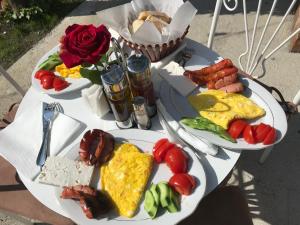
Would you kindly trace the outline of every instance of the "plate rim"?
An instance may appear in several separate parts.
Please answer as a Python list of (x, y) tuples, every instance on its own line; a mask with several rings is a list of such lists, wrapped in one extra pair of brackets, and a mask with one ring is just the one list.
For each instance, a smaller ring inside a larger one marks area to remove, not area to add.
[[(200, 185), (205, 187), (201, 188), (202, 191), (198, 194), (202, 196), (200, 196), (199, 201), (195, 204), (193, 209), (188, 211), (181, 211), (180, 210), (181, 214), (176, 214), (166, 213), (174, 216), (171, 223), (169, 219), (164, 219), (167, 217), (162, 216), (155, 219), (139, 220), (124, 220), (120, 221), (114, 220), (113, 224), (117, 223), (144, 224), (157, 224), (159, 223), (164, 224), (166, 221), (169, 224), (176, 224), (183, 220), (189, 216), (194, 213), (194, 212), (205, 195), (206, 191), (207, 183), (207, 179), (205, 170), (202, 164), (196, 157), (192, 151), (186, 147), (182, 148), (189, 153), (190, 157), (193, 161), (198, 161), (198, 165), (201, 169), (201, 171), (197, 171), (197, 173), (201, 172), (202, 180)], [(141, 132), (152, 133), (157, 136), (158, 140), (161, 138), (166, 138), (166, 136), (163, 132), (150, 130), (142, 130), (133, 128), (135, 129), (128, 129), (123, 130), (119, 129), (110, 130), (106, 131), (110, 133), (114, 136), (118, 135), (119, 132), (124, 134), (130, 136), (128, 131), (137, 132)], [(73, 221), (73, 217), (70, 214), (68, 210), (65, 210), (64, 204), (62, 204), (62, 200), (60, 199), (58, 191), (59, 191), (60, 187), (56, 187), (55, 193), (56, 193), (55, 197), (57, 202), (62, 208), (69, 216)], [(152, 135), (140, 135), (148, 138), (144, 139), (135, 139), (133, 140), (141, 141), (150, 142), (154, 144), (153, 137)], [(102, 222), (104, 225), (106, 220), (97, 220), (97, 222)], [(69, 152), (70, 151), (76, 144), (69, 148)], [(64, 156), (68, 155), (68, 152), (65, 152)], [(131, 139), (124, 137), (120, 137), (129, 140)], [(74, 220), (76, 222), (81, 222), (77, 220)], [(121, 136), (117, 136), (117, 138)], [(175, 221), (176, 218), (176, 223)]]

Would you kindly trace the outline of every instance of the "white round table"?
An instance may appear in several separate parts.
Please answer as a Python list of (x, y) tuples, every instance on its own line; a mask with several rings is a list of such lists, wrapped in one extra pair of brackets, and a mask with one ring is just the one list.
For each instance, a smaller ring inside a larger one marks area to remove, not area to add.
[[(65, 95), (53, 97), (40, 93), (31, 87), (26, 94), (21, 103), (16, 117), (28, 108), (33, 106), (42, 101), (47, 102), (58, 102), (63, 106), (65, 114), (85, 123), (87, 129), (99, 128), (107, 131), (108, 130), (118, 129), (114, 121), (113, 115), (111, 114), (106, 115), (104, 119), (101, 119), (92, 113), (83, 100), (80, 91), (73, 92)], [(205, 170), (207, 178), (207, 183), (206, 194), (208, 194), (218, 186), (231, 171), (239, 158), (241, 151), (225, 150), (220, 150), (217, 156), (215, 157), (208, 155), (203, 155), (202, 160), (202, 164)], [(55, 187), (31, 181), (22, 175), (22, 171), (18, 171), (19, 175), (27, 189), (41, 202), (49, 208), (58, 213), (67, 217), (70, 217), (62, 208), (55, 198)], [(219, 58), (217, 54), (203, 45), (188, 39), (187, 42), (188, 49), (193, 49), (193, 54), (199, 55), (212, 62)], [(152, 130), (161, 132), (165, 132), (159, 123), (157, 116), (152, 119)], [(63, 150), (62, 155), (67, 152), (72, 145), (79, 142), (82, 136), (79, 136), (70, 146)]]

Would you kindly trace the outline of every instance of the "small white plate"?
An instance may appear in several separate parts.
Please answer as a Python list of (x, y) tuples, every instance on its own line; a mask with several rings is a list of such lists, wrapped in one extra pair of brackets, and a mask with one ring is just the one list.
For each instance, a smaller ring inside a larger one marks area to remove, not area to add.
[[(287, 123), (286, 116), (282, 108), (271, 94), (267, 90), (257, 83), (247, 78), (240, 78), (245, 87), (243, 94), (248, 97), (266, 111), (266, 115), (259, 119), (251, 121), (251, 124), (258, 124), (261, 122), (271, 125), (277, 130), (277, 139), (274, 144), (280, 142), (287, 132)], [(169, 113), (178, 123), (182, 117), (194, 117), (198, 116), (198, 112), (195, 111), (188, 101), (187, 98), (181, 95), (172, 88), (165, 80), (161, 82), (159, 92), (159, 97)], [(191, 128), (182, 124), (185, 129), (192, 134), (201, 138), (204, 138), (214, 144), (229, 149), (236, 149), (257, 150), (269, 147), (261, 143), (255, 144), (249, 144), (242, 138), (237, 139), (237, 143), (232, 143), (210, 132)], [(207, 66), (207, 62), (198, 65), (198, 67), (195, 62), (185, 69), (193, 70)], [(207, 88), (199, 87), (201, 88), (195, 90), (191, 95), (207, 90)]]
[[(206, 176), (203, 168), (199, 160), (195, 156), (192, 151), (187, 148), (183, 148), (189, 154), (189, 169), (188, 173), (196, 177), (197, 181), (197, 187), (191, 195), (182, 197), (181, 202), (181, 210), (176, 213), (170, 213), (166, 212), (153, 220), (145, 213), (143, 199), (140, 205), (135, 216), (131, 218), (120, 217), (113, 211), (97, 219), (87, 219), (80, 207), (78, 202), (71, 200), (60, 199), (61, 188), (57, 188), (56, 197), (63, 209), (70, 217), (73, 221), (79, 224), (90, 225), (98, 225), (100, 224), (105, 225), (112, 224), (110, 225), (121, 224), (144, 224), (142, 225), (151, 224), (175, 224), (192, 214), (197, 207), (205, 192), (206, 186)], [(117, 142), (126, 141), (138, 146), (140, 150), (151, 154), (154, 143), (160, 139), (165, 137), (164, 133), (134, 129), (129, 129), (127, 130), (117, 130), (109, 131), (116, 139)], [(151, 183), (157, 183), (161, 181), (168, 181), (173, 174), (168, 167), (164, 163), (158, 165), (155, 163), (152, 176), (150, 177), (147, 189)], [(75, 145), (65, 156), (71, 159), (76, 159), (78, 156), (78, 145)], [(94, 181), (91, 185), (100, 189), (98, 178)]]
[[(39, 60), (32, 73), (31, 79), (32, 85), (36, 90), (42, 93), (45, 93), (49, 95), (60, 95), (68, 93), (79, 90), (91, 84), (91, 81), (85, 78), (68, 78), (64, 79), (71, 84), (66, 88), (60, 91), (56, 91), (53, 89), (48, 89), (50, 90), (43, 89), (40, 83), (40, 80), (34, 78), (35, 73), (39, 70), (38, 67), (41, 63), (45, 61), (49, 56), (59, 51), (59, 45), (56, 46), (48, 52)], [(55, 74), (59, 75), (58, 73)]]

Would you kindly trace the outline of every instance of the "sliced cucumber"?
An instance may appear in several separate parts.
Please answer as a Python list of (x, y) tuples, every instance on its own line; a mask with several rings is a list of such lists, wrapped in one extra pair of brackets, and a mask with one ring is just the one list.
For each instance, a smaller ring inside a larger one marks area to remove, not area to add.
[(160, 202), (161, 206), (165, 208), (169, 205), (171, 201), (169, 191), (170, 193), (170, 188), (166, 182), (161, 182), (157, 184), (157, 185), (159, 192), (160, 198)]
[(157, 185), (156, 185), (152, 183), (150, 187), (150, 190), (154, 198), (156, 205), (159, 205), (160, 203), (159, 198), (159, 194), (157, 190)]
[(179, 201), (179, 197), (178, 194), (169, 187), (170, 190), (169, 191), (170, 201), (171, 199), (169, 206), (168, 204), (167, 209), (170, 213), (174, 213), (179, 211), (180, 207)]
[(156, 204), (155, 200), (151, 192), (152, 191), (147, 190), (145, 194), (145, 197), (144, 208), (151, 218), (155, 218), (156, 214), (158, 210), (158, 204)]

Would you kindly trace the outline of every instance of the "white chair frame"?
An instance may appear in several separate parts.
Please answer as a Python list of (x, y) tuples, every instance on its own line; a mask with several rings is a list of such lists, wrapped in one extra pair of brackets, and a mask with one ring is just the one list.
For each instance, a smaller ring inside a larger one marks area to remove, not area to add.
[(9, 73), (0, 65), (0, 75), (4, 75), (3, 76), (15, 89), (21, 96), (24, 96), (25, 94), (25, 92), (20, 86), (10, 75), (11, 74), (7, 74)]
[[(273, 55), (277, 51), (289, 41), (293, 37), (300, 32), (300, 27), (296, 30), (284, 40), (276, 47), (267, 54), (266, 53), (271, 43), (276, 35), (279, 31), (286, 18), (289, 14), (297, 2), (297, 0), (293, 0), (290, 5), (283, 17), (278, 25), (267, 43), (258, 56), (258, 54), (267, 29), (269, 24), (278, 0), (274, 0), (272, 5), (265, 25), (262, 32), (255, 50), (254, 49), (254, 41), (256, 37), (256, 31), (262, 3), (262, 0), (258, 0), (257, 10), (254, 23), (252, 36), (249, 38), (248, 28), (247, 13), (247, 7), (246, 0), (242, 0), (243, 6), (244, 21), (245, 37), (246, 48), (244, 52), (240, 54), (239, 58), (238, 58), (240, 69), (255, 78), (259, 78), (262, 76), (257, 76), (253, 74), (254, 71), (259, 63), (263, 63)], [(228, 11), (233, 11), (237, 9), (238, 5), (238, 0), (216, 0), (216, 4), (207, 45), (210, 49), (212, 48), (217, 24), (221, 9), (223, 4)], [(260, 163), (264, 163), (267, 158), (272, 151), (272, 147), (270, 147), (265, 149), (259, 161)], [(292, 101), (296, 105), (300, 105), (300, 90)], [(247, 55), (246, 66), (242, 66), (242, 58)], [(234, 2), (231, 6), (227, 5), (232, 1)]]
[[(254, 52), (254, 42), (256, 38), (256, 34), (258, 19), (259, 19), (262, 2), (262, 0), (258, 0), (257, 10), (252, 35), (250, 40), (249, 37), (248, 28), (247, 11), (247, 7), (246, 0), (242, 0), (243, 4), (244, 22), (245, 36), (246, 48), (244, 52), (239, 56), (239, 65), (241, 69), (248, 74), (252, 75), (255, 78), (261, 78), (253, 74), (253, 73), (258, 64), (267, 60), (277, 51), (289, 41), (293, 37), (300, 32), (300, 28), (297, 29), (276, 47), (267, 54), (265, 54), (273, 40), (276, 35), (279, 31), (287, 17), (297, 2), (299, 0), (293, 0), (282, 19), (275, 30), (267, 43), (257, 58), (257, 56), (259, 51), (267, 29), (269, 24), (278, 0), (274, 0), (268, 17), (265, 25), (260, 37), (257, 46)], [(233, 11), (237, 9), (238, 5), (238, 0), (217, 0), (215, 8), (209, 36), (207, 46), (212, 49), (216, 28), (222, 5), (229, 11)], [(241, 59), (247, 55), (247, 63), (245, 67), (242, 64)], [(228, 6), (230, 1), (234, 1), (233, 7)]]

